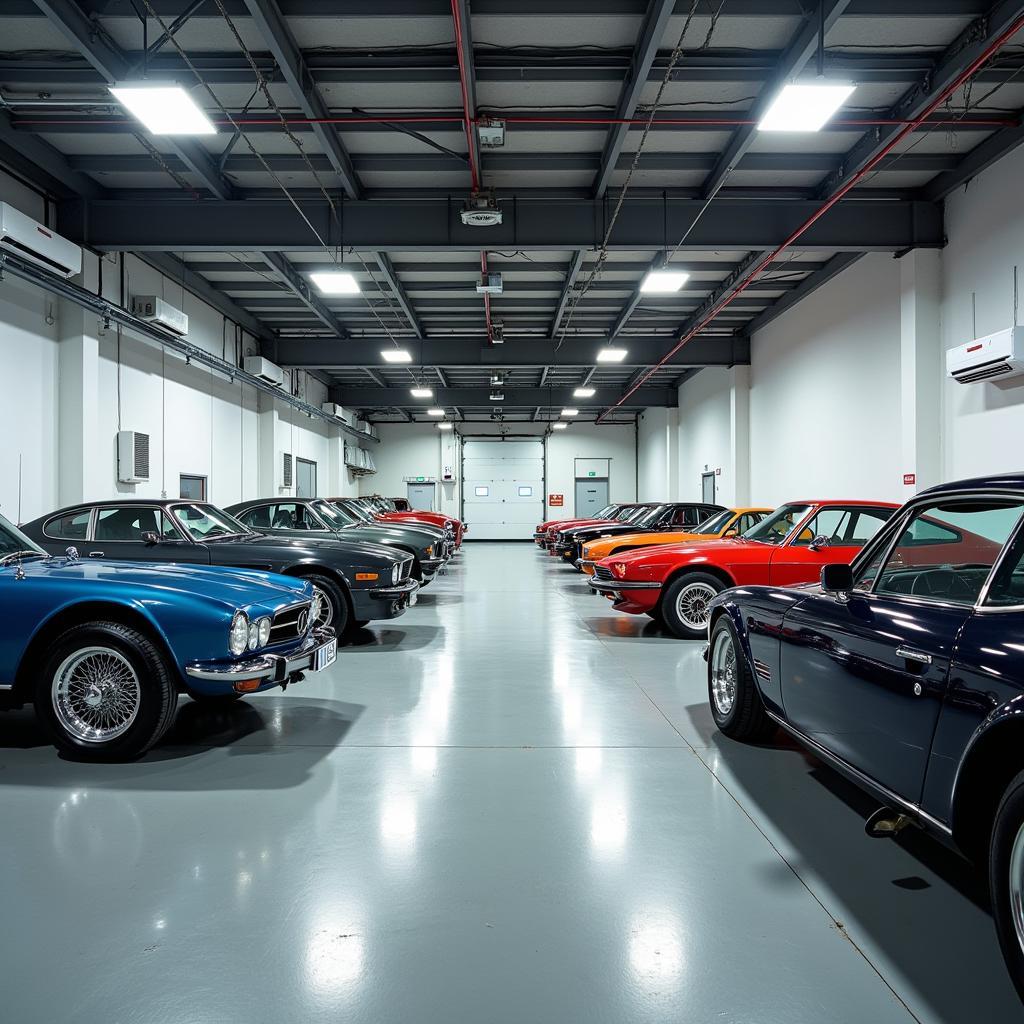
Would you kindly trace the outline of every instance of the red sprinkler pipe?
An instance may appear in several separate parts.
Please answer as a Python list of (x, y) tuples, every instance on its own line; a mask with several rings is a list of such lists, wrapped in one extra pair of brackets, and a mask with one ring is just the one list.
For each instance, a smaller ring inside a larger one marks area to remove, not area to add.
[(689, 330), (676, 343), (655, 365), (647, 369), (617, 401), (598, 416), (596, 422), (600, 423), (612, 412), (618, 408), (693, 338), (708, 325), (758, 278), (764, 270), (846, 195), (860, 181), (875, 168), (884, 157), (937, 109), (951, 95), (970, 78), (1011, 38), (1024, 27), (1024, 15), (1014, 21), (1011, 26), (1002, 33), (947, 87), (933, 99), (919, 116), (907, 122), (879, 152), (862, 168), (850, 177), (848, 181), (780, 245), (760, 261), (750, 275), (719, 301)]

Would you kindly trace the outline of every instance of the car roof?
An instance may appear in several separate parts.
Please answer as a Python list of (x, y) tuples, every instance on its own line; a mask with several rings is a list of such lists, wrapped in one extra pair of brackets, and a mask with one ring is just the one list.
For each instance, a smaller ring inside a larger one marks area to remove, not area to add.
[(901, 506), (897, 503), (881, 500), (849, 499), (795, 499), (782, 504), (777, 508), (781, 508), (787, 505), (800, 505), (841, 506), (887, 508), (897, 509)]
[(1024, 472), (1013, 472), (1004, 474), (982, 477), (972, 478), (940, 484), (923, 490), (920, 494), (938, 494), (968, 490), (991, 491), (1003, 491), (1008, 490), (1019, 491), (1024, 490)]
[(735, 507), (728, 510), (737, 514), (741, 514), (753, 512), (761, 512), (766, 513), (774, 511), (774, 508), (757, 506), (750, 507)]

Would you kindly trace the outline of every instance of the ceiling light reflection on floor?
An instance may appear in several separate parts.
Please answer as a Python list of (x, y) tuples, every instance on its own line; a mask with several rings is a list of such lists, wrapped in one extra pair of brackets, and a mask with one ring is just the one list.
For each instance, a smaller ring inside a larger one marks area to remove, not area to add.
[(629, 941), (629, 962), (632, 973), (642, 982), (654, 984), (664, 984), (665, 980), (680, 976), (684, 966), (683, 946), (677, 923), (667, 919), (645, 917), (634, 920)]
[(622, 851), (628, 837), (628, 819), (624, 806), (620, 800), (609, 798), (606, 794), (598, 797), (592, 808), (590, 838), (594, 852), (599, 855), (613, 855)]

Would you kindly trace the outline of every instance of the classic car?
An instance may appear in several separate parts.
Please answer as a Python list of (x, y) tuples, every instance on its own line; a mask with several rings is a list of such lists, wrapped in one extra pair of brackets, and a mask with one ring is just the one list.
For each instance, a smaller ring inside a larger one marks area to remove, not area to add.
[(534, 539), (538, 546), (544, 547), (549, 529), (557, 529), (570, 523), (576, 523), (580, 525), (608, 521), (624, 506), (620, 504), (609, 504), (594, 514), (593, 518), (587, 519), (574, 519), (570, 518), (546, 521), (539, 524), (534, 533)]
[(85, 558), (211, 564), (278, 572), (310, 580), (320, 598), (318, 626), (332, 626), (339, 636), (374, 619), (389, 619), (401, 614), (414, 599), (419, 586), (411, 577), (412, 557), (382, 546), (334, 539), (314, 539), (267, 536), (253, 531), (225, 512), (210, 504), (168, 499), (115, 500), (85, 503), (56, 511), (24, 526), (22, 530), (44, 549), (59, 554), (69, 543), (79, 546)]
[(379, 495), (372, 495), (354, 499), (369, 509), (381, 520), (391, 522), (399, 521), (428, 523), (452, 530), (455, 536), (455, 548), (460, 546), (468, 526), (457, 518), (441, 513), (415, 509), (399, 511), (391, 499)]
[(587, 541), (641, 532), (676, 531), (688, 527), (693, 529), (708, 518), (726, 510), (720, 505), (689, 502), (657, 503), (629, 523), (605, 523), (574, 527), (569, 531), (559, 530), (554, 551), (576, 565), (582, 556), (582, 547)]
[(813, 582), (824, 564), (852, 559), (889, 518), (897, 506), (880, 501), (797, 501), (782, 506), (739, 538), (660, 546), (608, 557), (597, 563), (589, 585), (612, 600), (617, 610), (634, 614), (646, 614), (662, 622), (673, 635), (686, 639), (701, 639), (706, 633), (709, 602), (721, 591), (735, 585), (767, 583), (779, 586)]
[(377, 504), (367, 498), (328, 498), (329, 502), (369, 523), (399, 523), (440, 529), (447, 537), (453, 553), (460, 545), (465, 528), (459, 521), (438, 513), (416, 511), (405, 513), (393, 513), (381, 511)]
[(593, 575), (596, 562), (610, 555), (642, 548), (675, 543), (686, 543), (739, 536), (761, 521), (773, 509), (767, 508), (740, 508), (725, 510), (688, 529), (659, 528), (645, 532), (613, 533), (583, 544), (578, 566), (585, 575)]
[(335, 505), (323, 499), (285, 497), (253, 500), (228, 506), (226, 510), (246, 526), (261, 533), (274, 535), (333, 538), (378, 544), (413, 555), (412, 577), (425, 586), (446, 563), (448, 558), (442, 533), (431, 527), (425, 528), (400, 524), (366, 523), (344, 512)]
[[(578, 531), (582, 533), (595, 527), (598, 531), (614, 527), (619, 527), (627, 531), (639, 528), (641, 523), (657, 509), (661, 503), (651, 502), (643, 502), (624, 507), (625, 511), (618, 513), (613, 522), (588, 524), (574, 523), (549, 532), (550, 540), (548, 547), (549, 554), (571, 561), (575, 560), (574, 548), (576, 544), (572, 539)], [(599, 532), (589, 536), (600, 536)]]
[(1024, 695), (1024, 473), (947, 484), (922, 492), (897, 512), (852, 563), (827, 564), (817, 585), (791, 590), (746, 585), (722, 594), (710, 603), (708, 685), (711, 713), (720, 731), (737, 740), (767, 739), (778, 725), (876, 797), (883, 807), (868, 819), (869, 835), (890, 836), (915, 823), (966, 854), (987, 875), (995, 924), (1003, 954), (1016, 987), (1024, 997), (1024, 717), (1020, 712)]
[(607, 519), (594, 520), (588, 519), (575, 519), (558, 522), (548, 527), (542, 545), (550, 555), (555, 554), (554, 548), (559, 534), (583, 526), (604, 523), (631, 523), (644, 513), (653, 503), (635, 503), (620, 504)]
[(200, 700), (225, 700), (300, 681), (304, 673), (328, 667), (336, 658), (337, 643), (333, 629), (313, 626), (318, 598), (311, 582), (267, 573), (183, 565), (142, 566), (130, 563), (80, 559), (72, 546), (60, 557), (51, 556), (0, 515), (0, 609), (5, 627), (0, 632), (0, 708), (9, 710), (32, 704), (56, 747), (79, 759), (125, 760), (139, 756), (161, 739), (174, 718), (179, 692)]

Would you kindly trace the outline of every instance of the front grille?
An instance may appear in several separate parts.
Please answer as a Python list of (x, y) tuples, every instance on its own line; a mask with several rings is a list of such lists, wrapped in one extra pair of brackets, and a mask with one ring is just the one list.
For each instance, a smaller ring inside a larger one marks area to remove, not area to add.
[(411, 557), (401, 563), (400, 571), (399, 582), (403, 582), (409, 579), (412, 570), (413, 560)]
[(308, 602), (287, 608), (275, 615), (272, 621), (269, 643), (271, 645), (287, 642), (303, 636), (308, 632), (311, 606)]
[(596, 565), (594, 568), (593, 578), (597, 580), (616, 582), (616, 579), (610, 568), (600, 565)]

